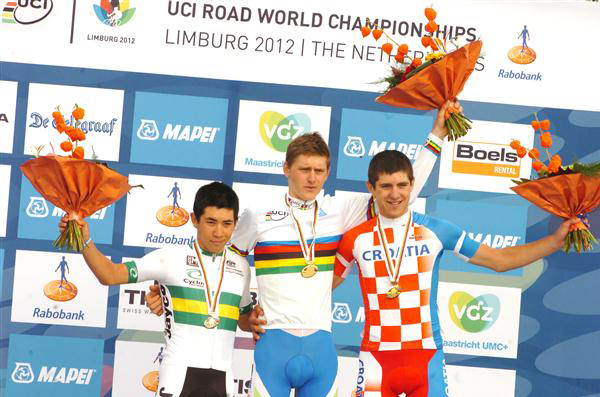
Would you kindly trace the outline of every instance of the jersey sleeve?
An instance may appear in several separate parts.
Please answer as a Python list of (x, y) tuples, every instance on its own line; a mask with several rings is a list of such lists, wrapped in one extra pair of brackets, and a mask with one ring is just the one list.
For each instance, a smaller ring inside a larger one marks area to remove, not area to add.
[(164, 249), (157, 249), (147, 254), (141, 258), (126, 262), (125, 262), (128, 272), (128, 283), (135, 283), (150, 280), (157, 280), (160, 282), (166, 282), (168, 276), (169, 262), (173, 256), (168, 253), (171, 251)]
[(455, 224), (445, 220), (430, 218), (428, 227), (433, 230), (442, 244), (444, 249), (453, 251), (457, 256), (466, 261), (467, 261), (475, 254), (481, 244), (469, 237), (465, 231)]
[(258, 223), (256, 215), (251, 209), (247, 208), (239, 218), (231, 240), (231, 249), (239, 255), (242, 256), (247, 256), (254, 248), (258, 239)]
[(341, 206), (340, 210), (343, 222), (343, 230), (347, 231), (363, 222), (367, 219), (367, 214), (372, 205), (372, 201), (369, 195), (358, 193), (356, 195), (346, 198), (340, 198), (335, 200), (339, 200)]
[(444, 141), (430, 133), (423, 147), (413, 165), (414, 184), (410, 199), (410, 204), (417, 198), (430, 175), (437, 160), (441, 152), (441, 148)]
[(240, 306), (240, 314), (244, 314), (249, 313), (252, 309), (252, 298), (250, 292), (250, 288), (251, 274), (250, 267), (247, 261), (244, 257), (241, 257), (240, 260), (243, 261), (243, 265), (245, 269), (245, 275), (244, 286), (241, 298), (239, 308)]
[(342, 238), (338, 247), (336, 254), (334, 268), (334, 275), (345, 279), (351, 271), (354, 264), (355, 260), (353, 252), (355, 239), (353, 234), (345, 233)]

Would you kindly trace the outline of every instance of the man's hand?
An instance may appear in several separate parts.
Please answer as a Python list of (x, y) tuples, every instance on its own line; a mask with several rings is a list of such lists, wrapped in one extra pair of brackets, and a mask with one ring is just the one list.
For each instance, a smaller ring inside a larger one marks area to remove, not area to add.
[(452, 106), (454, 107), (458, 107), (460, 113), (462, 113), (464, 108), (460, 105), (458, 101), (446, 101), (446, 103), (439, 109), (433, 126), (432, 133), (436, 136), (443, 140), (449, 133), (447, 128), (445, 125), (445, 113), (448, 108)]
[(150, 290), (146, 293), (145, 298), (145, 304), (155, 315), (160, 316), (163, 314), (163, 305), (161, 297), (159, 291), (159, 286), (155, 284), (150, 286)]
[(90, 237), (89, 227), (88, 223), (83, 220), (76, 214), (65, 214), (61, 219), (59, 225), (59, 229), (62, 234), (67, 228), (67, 222), (74, 219), (81, 229), (83, 242), (86, 242)]
[(556, 245), (556, 250), (557, 250), (563, 247), (565, 238), (569, 232), (571, 226), (580, 222), (580, 218), (572, 218), (563, 222), (556, 230), (551, 236), (554, 240)]
[(261, 326), (267, 324), (267, 322), (264, 318), (264, 311), (259, 305), (255, 305), (250, 315), (249, 320), (251, 331), (253, 335), (254, 340), (257, 341), (260, 339), (260, 334), (264, 334), (265, 330)]

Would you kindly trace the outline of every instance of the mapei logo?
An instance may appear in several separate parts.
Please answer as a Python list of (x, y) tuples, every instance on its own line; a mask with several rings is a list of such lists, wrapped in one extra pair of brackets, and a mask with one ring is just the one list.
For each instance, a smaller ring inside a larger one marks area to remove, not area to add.
[(511, 246), (516, 246), (517, 242), (521, 239), (521, 236), (512, 235), (492, 234), (477, 233), (477, 234), (468, 231), (467, 236), (477, 242), (485, 244), (493, 248), (503, 248)]
[(18, 383), (32, 383), (34, 380), (34, 376), (32, 368), (30, 363), (15, 362), (15, 369), (14, 369), (11, 377), (13, 382)]
[(133, 16), (135, 12), (135, 8), (130, 8), (130, 0), (101, 0), (100, 5), (94, 4), (94, 11), (99, 20), (106, 25), (113, 27), (121, 26), (127, 23)]
[(266, 145), (272, 149), (279, 152), (286, 152), (289, 143), (295, 138), (305, 132), (311, 131), (311, 121), (308, 115), (301, 113), (297, 113), (286, 117), (278, 112), (272, 111), (266, 111), (260, 116), (259, 127), (261, 137)]
[(521, 160), (517, 155), (516, 151), (508, 145), (489, 143), (460, 141), (455, 143), (452, 162), (452, 171), (456, 173), (513, 178), (518, 178), (520, 174)]
[(361, 137), (355, 136), (347, 136), (348, 139), (345, 145), (343, 150), (345, 155), (351, 157), (363, 157), (365, 154), (365, 148)]
[(349, 305), (345, 303), (334, 302), (334, 306), (332, 312), (332, 321), (336, 323), (350, 323), (352, 320), (352, 314)]
[[(30, 200), (27, 206), (25, 211), (28, 216), (34, 218), (44, 218), (49, 217), (50, 213), (48, 205), (46, 201), (43, 197), (35, 196), (30, 196)], [(90, 215), (89, 219), (102, 220), (105, 218), (108, 207), (105, 207)], [(65, 214), (65, 211), (57, 207), (54, 207), (50, 216), (60, 218)]]
[(362, 158), (366, 154), (371, 157), (385, 150), (396, 150), (401, 152), (407, 156), (410, 160), (415, 160), (423, 146), (416, 144), (372, 140), (370, 143), (368, 153), (362, 137), (358, 136), (347, 136), (347, 141), (343, 149), (344, 154), (349, 157)]
[[(205, 143), (213, 143), (216, 136), (220, 129), (221, 128), (215, 127), (198, 126), (175, 124), (167, 123), (164, 129), (162, 136), (163, 140), (196, 142)], [(137, 132), (137, 137), (142, 140), (158, 140), (161, 136), (159, 128), (155, 120), (141, 119)]]
[(15, 1), (8, 1), (4, 7), (2, 13), (2, 22), (12, 24), (30, 25), (41, 21), (47, 17), (51, 12), (53, 8), (53, 0), (19, 0)]
[(43, 366), (40, 370), (36, 381), (31, 364), (22, 362), (15, 362), (15, 368), (13, 371), (11, 378), (15, 383), (33, 383), (35, 381), (43, 383), (56, 383), (85, 385), (90, 384), (96, 369), (81, 368), (53, 367)]
[(487, 330), (495, 323), (499, 316), (500, 312), (500, 302), (497, 296), (492, 294), (485, 294), (475, 298), (466, 292), (458, 291), (451, 295), (448, 305), (450, 316), (455, 325), (466, 332), (475, 333), (481, 332)]

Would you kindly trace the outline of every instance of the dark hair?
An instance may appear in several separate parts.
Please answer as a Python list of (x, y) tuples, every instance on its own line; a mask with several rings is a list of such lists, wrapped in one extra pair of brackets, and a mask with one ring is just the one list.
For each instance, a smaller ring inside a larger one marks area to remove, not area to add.
[(381, 174), (392, 174), (401, 171), (406, 173), (410, 181), (414, 180), (412, 164), (406, 155), (399, 151), (393, 150), (384, 150), (374, 156), (370, 162), (368, 172), (368, 179), (370, 184), (374, 187)]
[(286, 154), (286, 161), (289, 167), (291, 166), (294, 160), (301, 155), (316, 155), (325, 157), (327, 161), (327, 166), (329, 169), (330, 161), (330, 152), (327, 144), (318, 132), (312, 132), (301, 135), (292, 140), (287, 149)]
[(211, 207), (232, 209), (234, 213), (234, 220), (237, 221), (239, 209), (239, 200), (237, 195), (233, 189), (224, 183), (218, 182), (213, 182), (199, 188), (195, 196), (193, 208), (194, 214), (198, 221), (203, 214), (206, 207)]

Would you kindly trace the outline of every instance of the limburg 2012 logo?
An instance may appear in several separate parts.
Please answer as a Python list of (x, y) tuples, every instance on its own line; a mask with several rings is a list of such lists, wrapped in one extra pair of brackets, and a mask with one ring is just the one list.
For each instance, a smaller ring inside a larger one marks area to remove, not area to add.
[(100, 5), (94, 4), (94, 10), (99, 20), (106, 25), (113, 27), (121, 26), (127, 23), (133, 16), (135, 12), (135, 8), (131, 8), (128, 0), (101, 0)]
[(286, 152), (289, 143), (295, 138), (303, 133), (311, 131), (311, 121), (308, 115), (301, 113), (297, 113), (287, 116), (287, 117), (275, 111), (266, 111), (260, 116), (259, 127), (261, 137), (266, 145), (272, 149), (279, 152)]
[(500, 302), (497, 296), (492, 294), (485, 294), (475, 298), (468, 293), (461, 291), (457, 291), (450, 296), (448, 307), (449, 312), (452, 320), (456, 326), (465, 331), (472, 333), (476, 333), (484, 331), (488, 329), (495, 323), (499, 316), (500, 312)]

